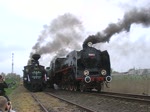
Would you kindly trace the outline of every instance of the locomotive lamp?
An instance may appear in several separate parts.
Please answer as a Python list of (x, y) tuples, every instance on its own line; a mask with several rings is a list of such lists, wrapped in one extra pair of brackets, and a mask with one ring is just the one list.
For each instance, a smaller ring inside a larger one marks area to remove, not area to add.
[(103, 69), (101, 72), (101, 73), (103, 76), (106, 75), (107, 71), (106, 73), (106, 70)]
[(84, 80), (85, 80), (86, 83), (90, 83), (91, 81), (91, 80), (90, 76), (86, 76)]
[(89, 71), (88, 70), (84, 70), (84, 74), (85, 76), (89, 75)]
[(26, 81), (27, 79), (25, 76), (24, 80)]
[(27, 69), (24, 70), (28, 73), (29, 70)]
[(92, 42), (88, 42), (88, 46), (91, 47), (92, 47)]
[(108, 82), (108, 83), (112, 81), (112, 77), (111, 76), (107, 76), (106, 78), (106, 82)]

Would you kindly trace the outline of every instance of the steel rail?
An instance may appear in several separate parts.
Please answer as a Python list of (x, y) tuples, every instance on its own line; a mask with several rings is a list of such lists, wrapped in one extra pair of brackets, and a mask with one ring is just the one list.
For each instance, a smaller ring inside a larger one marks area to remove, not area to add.
[(58, 96), (48, 92), (44, 92), (47, 94), (61, 100), (73, 105), (77, 106), (77, 107), (82, 109), (86, 111), (87, 112), (96, 112), (96, 111), (91, 109), (77, 104), (73, 102), (67, 100)]
[(34, 96), (32, 92), (31, 95), (38, 103), (40, 107), (41, 107), (44, 112), (49, 112), (44, 106), (35, 96), (35, 94)]
[(100, 93), (88, 93), (90, 94), (102, 96), (109, 97), (118, 98), (128, 100), (137, 101), (145, 103), (150, 103), (150, 96), (140, 95), (128, 94), (120, 93), (106, 92), (102, 92)]

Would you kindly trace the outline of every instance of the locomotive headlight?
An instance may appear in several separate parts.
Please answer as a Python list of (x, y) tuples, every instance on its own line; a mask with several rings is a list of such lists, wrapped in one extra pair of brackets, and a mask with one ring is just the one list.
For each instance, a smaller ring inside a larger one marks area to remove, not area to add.
[(88, 46), (91, 47), (92, 47), (92, 42), (88, 42)]
[(28, 72), (30, 70), (27, 69), (24, 71)]
[(84, 80), (85, 80), (86, 83), (90, 83), (91, 82), (91, 78), (88, 76), (86, 76)]
[(24, 80), (26, 81), (27, 79), (25, 76)]
[(106, 78), (106, 82), (108, 82), (108, 83), (112, 81), (112, 77), (111, 76), (107, 76)]
[(85, 76), (89, 75), (89, 71), (87, 70), (85, 70), (84, 73)]
[(101, 73), (103, 76), (107, 74), (106, 70), (103, 69), (101, 72)]

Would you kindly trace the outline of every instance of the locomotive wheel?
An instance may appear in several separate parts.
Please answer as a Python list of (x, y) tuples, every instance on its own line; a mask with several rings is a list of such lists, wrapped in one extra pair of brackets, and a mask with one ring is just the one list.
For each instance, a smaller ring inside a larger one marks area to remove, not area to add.
[(102, 86), (100, 83), (98, 86), (97, 84), (97, 91), (100, 92), (101, 92)]
[(97, 91), (98, 89), (98, 92), (101, 92), (101, 87), (98, 87)]
[(31, 89), (32, 92), (36, 92), (37, 90), (37, 86), (34, 84), (32, 84), (30, 89)]
[(77, 86), (74, 85), (73, 88), (74, 91), (77, 91)]
[(64, 90), (65, 88), (65, 86), (63, 84), (61, 88)]
[(66, 85), (65, 88), (65, 90), (68, 90), (68, 85)]
[(40, 89), (37, 91), (43, 91), (44, 90), (43, 85), (40, 84), (38, 87)]
[(72, 91), (73, 91), (74, 88), (73, 85), (69, 85), (69, 90)]
[(85, 85), (81, 83), (80, 86), (80, 92), (84, 92), (85, 90)]
[(66, 90), (66, 85), (64, 85), (64, 90)]
[(80, 86), (80, 92), (84, 92), (84, 88)]

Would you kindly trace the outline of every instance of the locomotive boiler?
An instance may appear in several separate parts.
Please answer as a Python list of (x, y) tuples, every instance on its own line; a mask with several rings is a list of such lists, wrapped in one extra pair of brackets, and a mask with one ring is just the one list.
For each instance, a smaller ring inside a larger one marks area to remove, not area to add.
[(88, 90), (96, 89), (100, 92), (104, 83), (108, 83), (111, 82), (112, 78), (111, 75), (110, 60), (108, 52), (105, 50), (106, 51), (101, 51), (93, 47), (91, 42), (89, 42), (88, 45), (83, 45), (83, 49), (79, 51), (73, 50), (75, 51), (70, 52), (66, 57), (60, 58), (56, 58), (51, 61), (50, 65), (49, 69), (50, 68), (49, 72), (50, 82), (54, 84), (57, 84), (60, 88), (72, 91), (76, 91), (78, 90), (82, 92)]
[(40, 56), (39, 54), (35, 54), (33, 55), (32, 56), (32, 57), (30, 65), (24, 66), (23, 75), (23, 83), (24, 87), (28, 89), (30, 91), (34, 92), (43, 91), (46, 87), (48, 78), (47, 73), (44, 66), (40, 65), (38, 59), (39, 61)]

